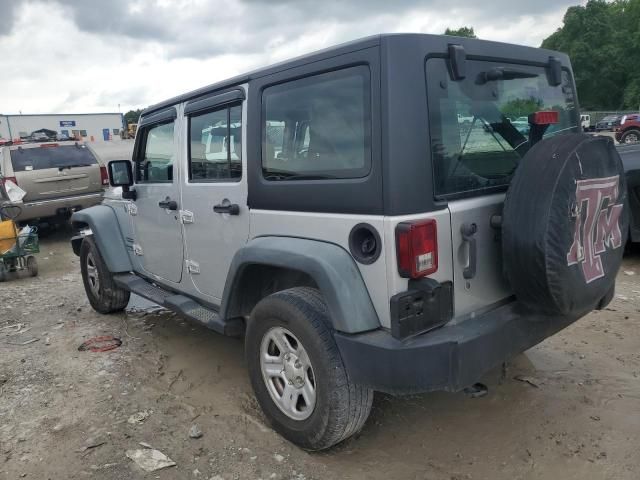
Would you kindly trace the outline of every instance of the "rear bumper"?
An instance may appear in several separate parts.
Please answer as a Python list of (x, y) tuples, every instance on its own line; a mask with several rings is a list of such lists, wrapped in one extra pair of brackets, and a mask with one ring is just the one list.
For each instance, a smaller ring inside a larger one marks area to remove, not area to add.
[(101, 203), (103, 196), (103, 191), (88, 194), (64, 197), (44, 200), (31, 202), (26, 202), (21, 206), (22, 212), (17, 220), (22, 222), (39, 218), (45, 218), (54, 217), (64, 210), (68, 211), (88, 208)]
[(479, 316), (454, 325), (449, 324), (439, 329), (405, 340), (394, 339), (389, 332), (380, 330), (354, 335), (336, 333), (335, 338), (350, 378), (354, 382), (368, 386), (375, 390), (390, 393), (414, 393), (440, 390), (458, 391), (477, 382), (486, 372), (533, 346), (574, 322), (578, 318), (551, 317), (524, 311), (517, 302), (512, 302)]

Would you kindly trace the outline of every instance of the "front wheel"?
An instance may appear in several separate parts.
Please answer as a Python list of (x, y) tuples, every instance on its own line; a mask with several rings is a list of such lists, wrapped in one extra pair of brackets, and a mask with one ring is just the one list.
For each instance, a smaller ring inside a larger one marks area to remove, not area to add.
[(253, 310), (246, 331), (245, 348), (250, 379), (258, 401), (276, 431), (292, 442), (308, 450), (320, 450), (328, 448), (357, 433), (363, 426), (369, 414), (373, 398), (373, 390), (350, 382), (330, 329), (327, 307), (317, 289), (298, 287), (272, 294), (259, 302)]
[(640, 140), (640, 130), (629, 130), (626, 132), (621, 136), (620, 143), (627, 144), (634, 144), (639, 142)]
[(80, 257), (81, 271), (86, 294), (91, 305), (94, 309), (100, 313), (106, 314), (124, 310), (129, 301), (130, 293), (116, 285), (113, 279), (113, 275), (108, 269), (92, 237), (85, 237), (82, 242), (80, 250)]
[(28, 256), (27, 258), (27, 262), (26, 266), (28, 272), (31, 277), (36, 277), (38, 274), (38, 266), (36, 258), (33, 256)]

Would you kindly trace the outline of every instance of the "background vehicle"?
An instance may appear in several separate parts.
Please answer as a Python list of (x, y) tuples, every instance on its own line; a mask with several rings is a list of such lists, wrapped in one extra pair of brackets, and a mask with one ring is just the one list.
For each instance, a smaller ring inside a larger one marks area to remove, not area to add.
[(580, 119), (581, 126), (584, 132), (585, 131), (589, 131), (591, 128), (591, 118), (589, 114), (581, 114)]
[(39, 131), (35, 132), (33, 132), (31, 138), (33, 142), (45, 142), (49, 141), (49, 138), (47, 134), (43, 132)]
[(471, 124), (473, 121), (474, 118), (475, 117), (466, 115), (460, 114), (457, 115), (458, 121), (459, 123), (464, 124)]
[(59, 141), (68, 141), (72, 140), (67, 134), (63, 133), (58, 133), (56, 136), (56, 140)]
[(14, 182), (27, 193), (21, 206), (22, 212), (16, 220), (22, 222), (40, 219), (50, 221), (63, 221), (74, 211), (101, 203), (104, 188), (108, 183), (106, 168), (100, 165), (91, 149), (84, 144), (64, 145), (53, 143), (42, 143), (0, 148), (0, 172), (8, 179)]
[(620, 126), (616, 128), (615, 136), (617, 141), (624, 144), (635, 143), (640, 142), (640, 114), (629, 114), (631, 115), (626, 115), (621, 118)]
[(621, 115), (610, 115), (605, 117), (601, 120), (597, 122), (595, 129), (597, 131), (614, 131), (616, 127), (620, 126), (620, 122), (622, 117)]
[(521, 133), (525, 135), (529, 133), (530, 127), (530, 126), (528, 118), (529, 117), (523, 116), (517, 118), (511, 122), (514, 127)]
[(630, 210), (630, 216), (629, 241), (636, 243), (640, 243), (640, 143), (635, 144), (626, 144), (617, 146), (617, 149), (620, 154), (623, 164), (627, 183), (628, 195)]
[[(374, 390), (395, 394), (472, 388), (485, 372), (611, 301), (622, 256), (622, 232), (628, 229), (623, 171), (611, 138), (582, 134), (569, 58), (561, 53), (479, 40), (428, 35), (382, 35), (348, 43), (197, 90), (150, 107), (141, 114), (133, 159), (109, 162), (111, 186), (122, 188), (122, 197), (74, 214), (72, 247), (79, 257), (86, 294), (95, 311), (109, 313), (124, 310), (132, 291), (229, 337), (244, 334), (247, 369), (257, 400), (275, 429), (297, 445), (313, 450), (327, 448), (358, 432), (370, 412)], [(507, 118), (513, 110), (527, 120), (526, 136)], [(598, 229), (583, 227), (582, 217), (598, 218)], [(596, 192), (593, 203), (578, 199)], [(473, 114), (469, 124), (458, 121)]]
[(134, 139), (136, 135), (138, 124), (134, 123), (131, 123), (127, 125), (127, 138), (130, 139)]

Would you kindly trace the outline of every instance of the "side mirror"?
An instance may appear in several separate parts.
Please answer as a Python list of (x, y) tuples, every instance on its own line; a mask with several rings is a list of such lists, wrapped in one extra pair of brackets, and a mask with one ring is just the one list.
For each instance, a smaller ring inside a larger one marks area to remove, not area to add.
[(135, 190), (130, 190), (130, 188), (133, 184), (132, 162), (128, 160), (117, 160), (108, 162), (109, 182), (112, 187), (122, 187), (123, 190), (122, 197), (126, 199), (136, 200), (136, 194)]

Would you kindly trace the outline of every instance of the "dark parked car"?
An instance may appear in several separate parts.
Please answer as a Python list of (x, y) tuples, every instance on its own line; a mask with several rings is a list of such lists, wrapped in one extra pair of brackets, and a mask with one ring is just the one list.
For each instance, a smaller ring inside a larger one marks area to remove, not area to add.
[(622, 117), (621, 115), (610, 115), (605, 117), (596, 123), (596, 131), (614, 131), (616, 127), (620, 125)]

